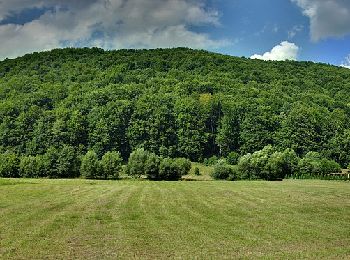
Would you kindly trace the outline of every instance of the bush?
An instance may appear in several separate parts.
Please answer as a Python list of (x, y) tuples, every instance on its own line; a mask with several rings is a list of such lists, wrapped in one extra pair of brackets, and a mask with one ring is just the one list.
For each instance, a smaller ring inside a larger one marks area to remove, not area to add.
[(263, 179), (265, 180), (269, 180), (273, 178), (273, 173), (270, 172), (268, 167), (268, 163), (271, 156), (274, 152), (273, 146), (269, 145), (267, 146), (266, 146), (261, 150), (253, 153), (250, 161), (251, 165), (253, 178)]
[(16, 154), (10, 153), (3, 153), (5, 154), (0, 154), (0, 177), (11, 178), (16, 178), (20, 177), (19, 174), (19, 159)]
[(54, 147), (49, 147), (46, 152), (42, 157), (43, 164), (47, 166), (46, 170), (45, 177), (53, 178), (57, 178), (58, 176), (57, 169), (58, 157), (58, 152), (56, 148)]
[[(77, 157), (75, 150), (72, 146), (65, 145), (58, 149), (54, 147), (49, 147), (45, 154), (41, 156), (36, 156), (37, 163), (40, 170), (40, 174), (35, 174), (32, 176), (38, 175), (38, 177), (63, 178), (73, 178), (79, 176), (79, 166), (80, 162)], [(35, 159), (31, 159), (33, 164)]]
[(121, 153), (112, 151), (113, 152), (108, 152), (104, 154), (100, 162), (101, 170), (101, 177), (104, 179), (117, 179), (119, 178), (119, 174), (121, 170), (122, 166), (122, 159), (120, 154)]
[(227, 157), (226, 160), (228, 164), (232, 165), (236, 165), (238, 162), (240, 155), (236, 152), (230, 152)]
[(217, 164), (218, 160), (218, 157), (214, 155), (214, 156), (211, 157), (207, 159), (208, 158), (204, 159), (204, 164), (207, 166), (212, 166), (216, 164)]
[(128, 163), (126, 168), (126, 172), (127, 174), (135, 177), (139, 177), (144, 174), (146, 169), (145, 168), (146, 162), (148, 158), (149, 154), (150, 153), (146, 151), (142, 148), (139, 148), (131, 153), (129, 157)]
[(286, 175), (290, 176), (290, 175), (294, 174), (297, 169), (298, 165), (298, 158), (294, 150), (290, 149), (287, 149), (283, 152), (274, 152), (270, 157), (268, 160), (267, 169), (267, 175), (265, 176), (267, 180), (272, 180), (281, 179), (285, 178)]
[(149, 153), (145, 162), (144, 169), (144, 173), (147, 177), (148, 178), (152, 180), (159, 180), (160, 178), (159, 173), (159, 169), (161, 161), (161, 158), (155, 154), (153, 153)]
[(81, 176), (87, 179), (96, 179), (100, 177), (100, 166), (97, 155), (94, 151), (88, 151), (82, 158), (82, 160), (80, 170)]
[(194, 171), (194, 175), (199, 176), (200, 174), (201, 176), (200, 171), (198, 167), (195, 167)]
[(230, 166), (221, 161), (220, 163), (220, 161), (214, 166), (214, 170), (211, 174), (211, 176), (213, 179), (220, 180), (224, 180), (228, 179), (230, 175), (232, 175), (233, 172)]
[(239, 178), (242, 179), (251, 179), (252, 177), (252, 171), (253, 171), (251, 163), (252, 154), (248, 153), (249, 154), (244, 155), (239, 159), (238, 163), (237, 167), (238, 165)]
[(321, 167), (322, 175), (326, 175), (332, 173), (337, 173), (341, 172), (341, 167), (338, 163), (333, 160), (329, 160), (325, 158), (324, 157), (321, 161)]
[(19, 167), (20, 176), (26, 178), (34, 178), (43, 177), (41, 176), (40, 175), (40, 159), (38, 159), (38, 156), (24, 156), (20, 158), (20, 162)]
[(337, 162), (323, 158), (322, 157), (319, 153), (315, 152), (308, 152), (303, 159), (301, 159), (298, 166), (299, 170), (299, 175), (308, 175), (316, 177), (328, 175), (327, 174), (338, 172), (342, 170), (340, 166)]
[(237, 177), (240, 179), (259, 179), (270, 180), (283, 179), (287, 175), (292, 175), (297, 171), (298, 167), (298, 163), (299, 159), (295, 152), (291, 149), (287, 149), (282, 152), (274, 151), (273, 147), (269, 145), (265, 147), (261, 150), (253, 153), (254, 154), (248, 154), (241, 157), (238, 162), (237, 168)]
[(187, 159), (183, 158), (179, 158), (175, 159), (175, 162), (180, 169), (181, 175), (182, 176), (186, 175), (190, 172), (191, 168), (191, 161)]
[(230, 166), (231, 170), (231, 174), (230, 172), (229, 176), (227, 180), (231, 181), (235, 181), (236, 180), (241, 179), (240, 173), (238, 169), (238, 166), (236, 165), (232, 165), (234, 166)]
[(37, 172), (36, 167), (37, 169), (36, 162), (36, 157), (34, 156), (24, 156), (20, 158), (19, 170), (19, 174), (21, 177), (28, 178), (32, 178), (36, 177)]
[(77, 157), (75, 149), (71, 146), (65, 145), (57, 151), (57, 159), (56, 163), (53, 167), (57, 168), (56, 169), (56, 178), (74, 178), (79, 176), (79, 166), (80, 162)]
[(181, 178), (182, 174), (182, 170), (178, 164), (177, 165), (176, 160), (169, 158), (164, 158), (161, 162), (159, 168), (159, 180), (166, 180), (173, 181), (178, 180)]

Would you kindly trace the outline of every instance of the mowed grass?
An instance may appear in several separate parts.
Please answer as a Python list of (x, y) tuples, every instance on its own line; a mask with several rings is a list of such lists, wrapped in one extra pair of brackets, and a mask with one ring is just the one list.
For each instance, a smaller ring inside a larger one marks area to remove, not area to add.
[(297, 259), (303, 258), (320, 259), (350, 259), (350, 182), (303, 180), (288, 180), (281, 182), (242, 181), (238, 182), (200, 181), (185, 182), (112, 181), (64, 180), (16, 180), (0, 179), (0, 259), (128, 259), (132, 258), (155, 259), (173, 258), (196, 259), (268, 258)]

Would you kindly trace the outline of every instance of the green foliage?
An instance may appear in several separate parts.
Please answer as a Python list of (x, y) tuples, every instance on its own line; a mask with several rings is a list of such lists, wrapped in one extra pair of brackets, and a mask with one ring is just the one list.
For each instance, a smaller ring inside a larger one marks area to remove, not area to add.
[(217, 164), (214, 167), (214, 171), (212, 172), (211, 177), (217, 180), (225, 180), (229, 178), (229, 177), (233, 175), (233, 172), (231, 166), (227, 165), (224, 161), (220, 160), (219, 160)]
[[(90, 150), (95, 151), (98, 158), (110, 151), (119, 151), (124, 160), (130, 157), (130, 152), (141, 147), (157, 156), (174, 158), (183, 157), (195, 162), (204, 160), (207, 165), (215, 165), (218, 158), (226, 158), (229, 164), (237, 164), (242, 178), (276, 178), (269, 174), (287, 163), (283, 154), (260, 154), (264, 147), (270, 144), (281, 152), (290, 147), (301, 158), (313, 150), (345, 167), (350, 163), (350, 127), (348, 123), (350, 92), (350, 71), (342, 68), (309, 62), (266, 62), (233, 57), (203, 51), (180, 48), (173, 49), (108, 51), (93, 49), (74, 49), (70, 48), (28, 55), (16, 59), (0, 61), (0, 153), (14, 153), (19, 157), (36, 157), (24, 159), (21, 167), (24, 175), (36, 177), (65, 178), (79, 176), (80, 159)], [(145, 162), (139, 157), (140, 164), (133, 162), (125, 168), (133, 177), (145, 174)], [(290, 165), (282, 171), (289, 176), (295, 169)], [(233, 151), (250, 155), (240, 159)], [(153, 155), (151, 164), (157, 169), (157, 159)], [(270, 164), (266, 164), (266, 157), (272, 157)], [(105, 178), (102, 173), (98, 173), (98, 178)], [(151, 168), (146, 169), (153, 176)], [(30, 166), (24, 166), (26, 160)]]
[(227, 163), (231, 165), (235, 165), (237, 164), (240, 157), (240, 155), (236, 152), (231, 152), (227, 155), (226, 159)]
[(128, 174), (135, 177), (139, 177), (144, 174), (145, 174), (145, 168), (146, 162), (149, 156), (149, 152), (146, 151), (142, 148), (138, 148), (130, 154), (130, 155), (126, 169), (127, 174)]
[(37, 161), (35, 156), (24, 156), (20, 158), (19, 168), (20, 176), (26, 178), (34, 178), (39, 176), (37, 176), (38, 172), (38, 168)]
[(173, 159), (160, 157), (153, 153), (146, 151), (140, 148), (131, 153), (126, 169), (126, 173), (130, 175), (135, 177), (139, 177), (142, 175), (146, 175), (148, 179), (155, 180), (177, 180), (181, 178), (181, 176), (188, 174), (191, 168), (191, 163), (188, 159), (182, 158)]
[(251, 179), (255, 176), (252, 175), (253, 171), (253, 168), (251, 163), (252, 155), (253, 154), (248, 153), (248, 154), (241, 156), (238, 162), (238, 168), (240, 179)]
[(81, 162), (80, 173), (83, 178), (90, 179), (97, 179), (101, 177), (100, 172), (101, 174), (101, 170), (99, 161), (97, 155), (94, 151), (88, 151), (82, 158)]
[(48, 165), (46, 165), (46, 161), (44, 160), (44, 156), (40, 155), (34, 156), (29, 156), (23, 156), (20, 158), (20, 162), (19, 166), (20, 176), (26, 178), (35, 178), (46, 177), (49, 169)]
[(153, 153), (149, 153), (145, 162), (144, 169), (144, 173), (149, 179), (154, 180), (159, 180), (160, 178), (159, 173), (159, 169), (161, 161), (161, 158), (155, 154)]
[(57, 159), (57, 163), (55, 167), (57, 168), (57, 178), (61, 178), (78, 177), (79, 175), (79, 168), (80, 162), (77, 157), (76, 154), (75, 150), (72, 146), (65, 145), (59, 149)]
[(273, 147), (269, 145), (265, 147), (261, 150), (253, 153), (254, 154), (248, 154), (241, 157), (238, 162), (237, 171), (240, 179), (260, 179), (271, 180), (282, 179), (295, 173), (298, 169), (298, 165), (299, 159), (295, 152), (291, 149), (287, 149), (282, 152), (275, 151)]
[(322, 157), (319, 153), (315, 152), (310, 152), (305, 155), (305, 157), (301, 159), (298, 166), (300, 175), (320, 176), (324, 176), (331, 173), (336, 173), (341, 171), (341, 168), (339, 164), (332, 160), (328, 160), (328, 159)]
[(198, 176), (202, 175), (200, 173), (200, 171), (198, 167), (195, 167), (194, 171), (194, 175)]
[(5, 154), (0, 154), (0, 177), (11, 178), (15, 178), (19, 177), (19, 159), (16, 154), (10, 153), (3, 153)]
[(269, 179), (282, 179), (286, 176), (290, 176), (294, 174), (298, 169), (298, 165), (299, 159), (297, 155), (294, 151), (294, 150), (288, 148), (283, 152), (279, 152), (277, 151), (272, 154), (269, 159), (267, 165), (268, 170), (269, 174)]
[(180, 179), (184, 170), (185, 169), (182, 169), (180, 164), (174, 159), (168, 158), (164, 158), (161, 162), (159, 168), (159, 180), (175, 181)]
[(51, 146), (43, 156), (38, 158), (37, 160), (42, 160), (40, 168), (44, 166), (46, 173), (43, 175), (52, 178), (60, 178), (79, 177), (79, 161), (76, 155), (75, 149), (72, 147), (67, 145), (63, 145), (63, 147), (57, 148)]
[(207, 159), (208, 158), (203, 159), (205, 160), (203, 161), (206, 166), (212, 166), (218, 163), (218, 159), (219, 160), (217, 156), (215, 155), (213, 155), (213, 156)]
[(101, 174), (104, 180), (105, 179), (118, 179), (120, 171), (121, 171), (122, 167), (122, 161), (123, 161), (119, 152), (106, 152), (102, 157), (101, 162), (100, 160)]
[(181, 176), (187, 175), (190, 172), (191, 168), (191, 161), (187, 159), (183, 158), (177, 158), (176, 157), (175, 162), (178, 166), (179, 167), (181, 172)]
[(216, 142), (220, 149), (220, 155), (225, 156), (233, 150), (238, 150), (240, 146), (239, 144), (240, 134), (240, 117), (239, 119), (240, 114), (239, 110), (235, 107), (236, 105), (234, 103), (227, 106), (224, 111), (224, 115), (220, 121), (220, 126), (217, 133), (216, 138)]
[(328, 157), (333, 159), (337, 161), (341, 166), (345, 168), (350, 162), (350, 129), (347, 129), (343, 132), (338, 132), (330, 141), (328, 145), (328, 149), (324, 152), (328, 155)]

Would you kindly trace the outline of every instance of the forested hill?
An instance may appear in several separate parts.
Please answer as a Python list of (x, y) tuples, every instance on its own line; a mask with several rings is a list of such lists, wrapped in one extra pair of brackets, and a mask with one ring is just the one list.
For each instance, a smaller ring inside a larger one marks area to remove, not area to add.
[(175, 49), (106, 51), (94, 48), (90, 49), (65, 49), (27, 55), (20, 58), (0, 62), (0, 153), (10, 152), (20, 155), (33, 155), (44, 154), (48, 151), (68, 151), (80, 155), (93, 149), (100, 157), (108, 151), (119, 151), (125, 159), (137, 147), (168, 157), (185, 157), (195, 161), (215, 155), (226, 156), (231, 150), (243, 154), (261, 149), (269, 143), (279, 149), (292, 148), (301, 156), (310, 151), (319, 152), (345, 166), (350, 162), (350, 70), (330, 65), (291, 61), (279, 62), (253, 60), (182, 48)]

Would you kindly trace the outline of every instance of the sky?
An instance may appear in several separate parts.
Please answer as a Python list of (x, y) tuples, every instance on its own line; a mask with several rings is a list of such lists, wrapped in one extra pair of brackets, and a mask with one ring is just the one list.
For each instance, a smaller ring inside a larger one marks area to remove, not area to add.
[(28, 53), (66, 47), (98, 47), (106, 49), (187, 47), (212, 51), (235, 56), (243, 56), (255, 59), (274, 60), (304, 60), (327, 63), (350, 68), (350, 0), (44, 0), (0, 0), (0, 60), (17, 57)]

